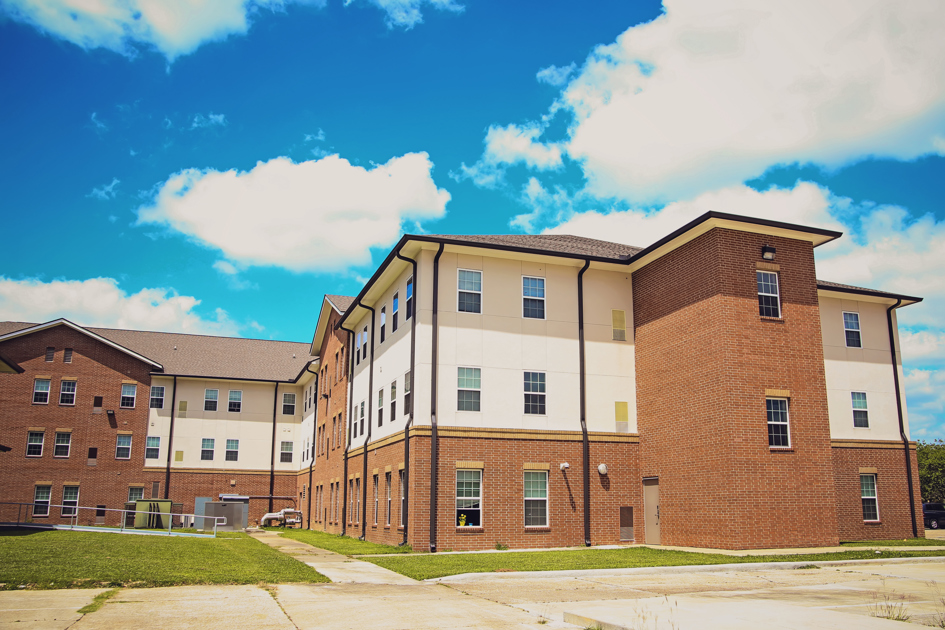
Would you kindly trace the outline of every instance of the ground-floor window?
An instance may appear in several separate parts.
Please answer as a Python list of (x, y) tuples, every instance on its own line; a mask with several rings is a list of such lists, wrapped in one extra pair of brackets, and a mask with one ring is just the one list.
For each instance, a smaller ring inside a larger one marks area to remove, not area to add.
[(876, 482), (876, 474), (861, 474), (860, 479), (863, 516), (863, 521), (879, 521)]
[(51, 490), (51, 486), (44, 485), (42, 486), (35, 486), (34, 491), (34, 500), (32, 513), (34, 517), (45, 517), (49, 515), (49, 510)]
[(62, 503), (61, 516), (65, 517), (70, 516), (74, 516), (77, 514), (77, 510), (79, 494), (79, 486), (64, 486)]
[(374, 502), (373, 521), (373, 525), (377, 526), (378, 522), (378, 511), (379, 507), (378, 486), (378, 475), (373, 475), (373, 498)]
[(524, 471), (524, 515), (526, 527), (548, 527), (548, 471)]
[(480, 527), (482, 523), (481, 517), (482, 503), (482, 470), (456, 470), (456, 527)]
[(386, 498), (386, 526), (390, 527), (391, 523), (391, 474), (390, 472), (385, 472)]
[(144, 491), (144, 486), (137, 486), (135, 487), (129, 487), (128, 502), (132, 503), (143, 499)]
[(405, 481), (405, 471), (400, 469), (399, 474), (400, 512), (399, 521), (400, 527), (404, 527), (405, 525), (406, 504)]

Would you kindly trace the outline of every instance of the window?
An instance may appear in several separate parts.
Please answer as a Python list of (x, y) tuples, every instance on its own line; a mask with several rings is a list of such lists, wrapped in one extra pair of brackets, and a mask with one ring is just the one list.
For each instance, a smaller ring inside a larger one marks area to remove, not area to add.
[(215, 440), (212, 438), (203, 438), (201, 446), (201, 461), (212, 461), (214, 458), (214, 452)]
[(368, 356), (367, 353), (368, 333), (368, 329), (366, 325), (363, 330), (362, 339), (362, 355), (366, 361)]
[(50, 379), (36, 379), (34, 381), (33, 404), (47, 404), (49, 399), (50, 385)]
[(135, 408), (136, 390), (136, 384), (123, 384), (121, 389), (120, 408)]
[(407, 371), (405, 375), (404, 384), (404, 416), (412, 414), (412, 408), (411, 403), (412, 399), (411, 394), (411, 372)]
[(384, 343), (386, 336), (386, 306), (382, 306), (380, 314), (380, 343)]
[(406, 505), (405, 484), (405, 470), (399, 470), (399, 491), (400, 505), (399, 526), (402, 528), (405, 524)]
[(458, 272), (458, 312), (481, 313), (482, 283), (482, 271), (477, 271), (460, 269)]
[(407, 281), (406, 287), (405, 320), (410, 320), (413, 314), (414, 293), (414, 289), (413, 285), (414, 281), (411, 276)]
[(71, 432), (57, 432), (55, 438), (54, 453), (54, 457), (63, 458), (69, 458), (71, 447)]
[(283, 415), (295, 415), (296, 395), (295, 393), (283, 393), (283, 407), (282, 411)]
[(35, 486), (34, 491), (34, 499), (32, 513), (33, 517), (45, 517), (49, 515), (49, 510), (51, 490), (51, 486), (45, 485), (43, 486)]
[(394, 422), (396, 419), (396, 401), (397, 389), (396, 380), (391, 383), (390, 390), (390, 422)]
[(47, 347), (45, 354), (45, 362), (53, 362), (55, 355), (55, 347)]
[(847, 347), (858, 348), (862, 348), (860, 326), (858, 313), (850, 312), (843, 312), (844, 327), (845, 333), (845, 341)]
[(770, 398), (766, 399), (768, 432), (769, 442), (769, 447), (790, 447), (789, 429), (788, 404), (787, 399), (774, 399)]
[[(336, 351), (335, 355), (334, 370), (334, 382), (337, 383), (339, 379), (340, 363), (340, 353)], [(396, 326), (395, 329), (396, 331)]]
[(90, 447), (88, 450), (88, 459), (91, 460), (96, 460), (97, 458), (97, 454), (98, 450), (97, 447)]
[(524, 508), (525, 527), (548, 527), (548, 471), (525, 471), (524, 476), (525, 491), (524, 496), (525, 501)]
[(392, 327), (391, 329), (392, 333), (397, 331), (398, 325), (399, 293), (395, 293), (392, 300)]
[(545, 401), (546, 397), (545, 391), (546, 391), (545, 373), (539, 372), (524, 372), (524, 414), (530, 414), (545, 415), (546, 411)]
[(373, 477), (373, 498), (374, 502), (373, 521), (373, 525), (377, 526), (378, 522), (378, 511), (379, 507), (378, 486), (378, 476), (376, 473)]
[(614, 309), (612, 312), (612, 339), (618, 341), (627, 341), (626, 324), (626, 314), (624, 310), (618, 310)]
[(219, 390), (215, 389), (205, 389), (204, 411), (217, 411), (218, 404)]
[(861, 474), (860, 477), (862, 508), (863, 510), (863, 521), (879, 521), (876, 481), (876, 474)]
[(530, 277), (523, 277), (523, 318), (545, 319), (545, 282), (544, 278)]
[(391, 496), (391, 472), (386, 472), (385, 475), (386, 499), (386, 525), (388, 528), (391, 524), (391, 509), (392, 505)]
[(38, 431), (29, 431), (28, 436), (27, 451), (26, 453), (27, 457), (41, 457), (42, 455), (44, 439), (44, 432)]
[(64, 353), (64, 363), (72, 363), (73, 355), (73, 349), (71, 348), (65, 348)]
[(228, 411), (230, 412), (237, 413), (241, 412), (242, 391), (238, 390), (230, 390), (228, 397)]
[(76, 388), (76, 381), (72, 380), (62, 380), (60, 387), (60, 397), (59, 404), (66, 406), (75, 406)]
[(129, 487), (128, 496), (128, 502), (135, 502), (139, 500), (143, 500), (144, 490), (143, 486), (138, 487)]
[(63, 496), (62, 501), (61, 516), (66, 517), (76, 516), (77, 514), (78, 499), (79, 495), (79, 486), (63, 486)]
[(867, 402), (867, 397), (865, 392), (852, 392), (852, 400), (854, 427), (859, 428), (868, 428), (869, 426)]
[(146, 439), (146, 446), (145, 459), (159, 459), (160, 441), (160, 436), (148, 436)]
[(756, 273), (759, 308), (760, 316), (767, 317), (780, 318), (780, 313), (778, 275), (771, 272), (757, 271)]
[(103, 396), (93, 396), (93, 407), (94, 411), (100, 413), (103, 405)]
[(132, 435), (121, 434), (116, 437), (116, 448), (115, 459), (130, 459), (131, 455)]
[(151, 386), (150, 391), (150, 408), (157, 409), (163, 409), (165, 389), (164, 386)]
[(381, 427), (383, 424), (383, 417), (384, 407), (383, 409), (384, 401), (384, 390), (382, 389), (378, 391), (378, 427)]
[(238, 461), (239, 447), (239, 439), (227, 439), (225, 443), (225, 461)]
[(361, 488), (360, 490), (361, 482), (360, 476), (355, 479), (355, 505), (354, 522), (359, 524), (360, 520)]
[(457, 411), (480, 411), (480, 406), (481, 372), (480, 368), (470, 368), (458, 367), (458, 386)]
[(359, 434), (363, 435), (365, 428), (365, 403), (363, 400), (360, 405), (360, 429)]
[(456, 470), (456, 527), (481, 527), (481, 470)]
[(293, 460), (293, 442), (289, 441), (282, 441), (280, 449), (280, 463), (291, 463)]
[(361, 356), (360, 353), (360, 349), (362, 344), (361, 341), (361, 333), (359, 332), (356, 336), (355, 344), (356, 356), (356, 365), (359, 365)]

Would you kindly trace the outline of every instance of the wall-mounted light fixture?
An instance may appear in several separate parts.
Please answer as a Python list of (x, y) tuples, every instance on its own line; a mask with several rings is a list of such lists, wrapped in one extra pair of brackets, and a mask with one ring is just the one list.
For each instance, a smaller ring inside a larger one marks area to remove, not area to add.
[(776, 253), (776, 248), (765, 244), (762, 248), (762, 259), (769, 261), (774, 260)]
[(107, 410), (106, 412), (108, 417), (110, 418), (114, 418), (115, 416), (115, 411), (113, 410)]
[(608, 469), (607, 465), (602, 463), (598, 467), (598, 471), (600, 475), (607, 475), (608, 473)]
[(568, 462), (564, 462), (560, 464), (560, 470), (564, 471), (568, 469), (569, 469), (570, 466)]

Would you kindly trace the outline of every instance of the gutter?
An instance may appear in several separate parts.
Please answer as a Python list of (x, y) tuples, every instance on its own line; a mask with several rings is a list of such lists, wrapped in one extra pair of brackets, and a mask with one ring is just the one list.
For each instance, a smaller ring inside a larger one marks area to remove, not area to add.
[(172, 401), (170, 420), (169, 435), (167, 449), (167, 458), (164, 489), (164, 499), (168, 501), (171, 475), (171, 458), (176, 408), (176, 395), (177, 377), (173, 376)]
[(584, 527), (585, 546), (591, 547), (591, 533), (590, 464), (589, 440), (586, 421), (586, 370), (585, 347), (583, 276), (590, 265), (591, 260), (586, 260), (577, 277), (578, 309), (579, 353), (580, 422), (582, 434), (583, 469)]
[[(310, 459), (308, 486), (307, 523), (306, 528), (311, 530), (311, 510), (313, 487), (312, 489), (313, 475), (313, 471), (315, 456)], [(316, 397), (316, 402), (313, 423), (313, 436), (312, 447), (314, 451), (317, 436), (317, 423), (318, 415), (317, 410), (318, 406)], [(315, 375), (315, 382), (314, 384), (317, 397), (319, 378), (319, 372), (310, 372), (310, 364), (305, 367), (307, 372)]]
[[(431, 382), (431, 469), (430, 510), (430, 533), (429, 548), (431, 553), (437, 553), (437, 515), (438, 453), (437, 406), (438, 341), (438, 300), (439, 260), (444, 250), (445, 244), (441, 242), (434, 258), (433, 271), (432, 320), (432, 349)], [(419, 303), (415, 301), (415, 311), (414, 316), (418, 317)]]
[[(411, 392), (411, 400), (408, 419), (405, 427), (404, 438), (404, 475), (402, 491), (404, 495), (403, 507), (401, 516), (404, 530), (402, 545), (406, 545), (408, 541), (409, 521), (409, 508), (410, 444), (410, 430), (413, 424), (414, 416), (413, 410), (415, 398)], [(399, 248), (396, 252), (396, 257), (411, 264), (413, 277), (413, 297), (414, 311), (411, 318), (411, 340), (410, 363), (411, 386), (412, 390), (415, 377), (416, 329), (418, 315), (416, 306), (418, 305), (418, 264), (416, 260), (402, 256)]]
[(353, 432), (351, 427), (353, 426), (353, 376), (355, 362), (351, 360), (351, 350), (355, 336), (354, 331), (344, 327), (339, 323), (338, 328), (344, 330), (348, 333), (348, 346), (347, 359), (349, 368), (348, 371), (348, 398), (349, 406), (348, 419), (349, 427), (346, 431), (345, 440), (345, 446), (343, 454), (343, 462), (344, 462), (342, 482), (342, 495), (341, 518), (342, 530), (341, 535), (346, 535), (347, 527), (347, 503), (348, 499), (347, 495), (348, 479), (348, 454), (350, 447), (350, 443)]
[(376, 313), (374, 308), (365, 305), (359, 301), (358, 305), (370, 311), (371, 315), (370, 353), (369, 368), (369, 380), (367, 425), (367, 434), (364, 440), (363, 453), (362, 458), (363, 462), (362, 484), (362, 496), (361, 531), (360, 540), (366, 540), (366, 533), (367, 521), (366, 517), (367, 509), (367, 471), (368, 445), (370, 441), (372, 433), (373, 413), (373, 370), (375, 354), (375, 317)]
[(269, 501), (268, 512), (273, 512), (273, 500), (272, 496), (274, 493), (274, 478), (275, 450), (274, 448), (276, 439), (277, 425), (277, 409), (279, 382), (274, 381), (274, 400), (273, 409), (272, 432), (271, 457), (269, 493), (270, 496)]
[(909, 441), (904, 429), (904, 421), (897, 361), (896, 355), (895, 336), (892, 319), (892, 311), (901, 305), (903, 299), (897, 299), (897, 302), (886, 310), (892, 366), (896, 398), (900, 437), (903, 441), (908, 488), (911, 521), (913, 537), (918, 537), (914, 491)]

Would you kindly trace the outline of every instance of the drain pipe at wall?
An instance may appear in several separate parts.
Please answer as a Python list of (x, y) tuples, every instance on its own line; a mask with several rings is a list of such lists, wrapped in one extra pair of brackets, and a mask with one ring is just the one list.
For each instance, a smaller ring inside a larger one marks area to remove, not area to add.
[(371, 324), (369, 366), (369, 380), (367, 426), (367, 433), (363, 446), (363, 468), (361, 488), (362, 492), (362, 511), (360, 515), (361, 521), (361, 540), (366, 540), (366, 531), (367, 521), (366, 516), (368, 507), (367, 502), (367, 471), (368, 445), (371, 439), (372, 432), (373, 412), (373, 373), (375, 349), (375, 309), (364, 304), (359, 299), (358, 304), (371, 312)]
[[(315, 461), (315, 457), (311, 457), (310, 461), (308, 481), (307, 512), (307, 529), (311, 529), (311, 516), (312, 496), (313, 490), (312, 486), (313, 476), (313, 469)], [(316, 394), (316, 402), (313, 423), (313, 436), (312, 447), (313, 451), (317, 437), (317, 421), (318, 415), (317, 410), (318, 406), (317, 401), (317, 396), (319, 381), (319, 372), (311, 372), (309, 363), (306, 367), (307, 372), (315, 375), (315, 381), (314, 385)]]
[(272, 424), (271, 466), (270, 468), (269, 501), (268, 513), (273, 513), (274, 477), (275, 453), (275, 447), (277, 428), (277, 407), (279, 382), (273, 381), (275, 387), (274, 392), (273, 417)]
[(591, 535), (590, 524), (591, 520), (590, 479), (590, 463), (589, 440), (586, 419), (586, 371), (585, 348), (584, 315), (583, 282), (583, 275), (589, 268), (590, 260), (585, 260), (584, 265), (579, 272), (577, 277), (578, 299), (579, 356), (580, 420), (582, 435), (583, 457), (583, 484), (584, 506), (584, 531), (585, 545), (591, 547)]
[[(404, 528), (403, 539), (399, 546), (406, 545), (408, 541), (409, 521), (409, 505), (410, 449), (410, 430), (413, 424), (414, 416), (413, 410), (414, 406), (414, 396), (411, 392), (411, 399), (410, 408), (405, 412), (409, 414), (404, 433), (404, 475), (402, 491), (404, 495), (403, 507), (401, 516)], [(402, 256), (400, 250), (397, 250), (396, 257), (412, 264), (413, 290), (413, 299), (414, 311), (411, 316), (410, 379), (415, 379), (416, 328), (418, 316), (416, 307), (419, 303), (417, 298), (418, 292), (418, 280), (417, 275), (418, 265), (416, 260)]]
[(164, 499), (169, 500), (169, 493), (171, 474), (171, 459), (174, 429), (176, 406), (176, 396), (177, 376), (173, 376), (172, 398), (172, 402), (170, 418), (169, 435), (167, 449), (167, 459), (165, 479), (164, 490)]
[(900, 434), (904, 447), (910, 510), (913, 537), (917, 537), (918, 533), (911, 461), (911, 451), (908, 438), (905, 433), (903, 413), (895, 343), (895, 333), (892, 320), (892, 312), (901, 305), (903, 299), (897, 299), (897, 303), (889, 307), (886, 311), (895, 390)]
[(432, 354), (431, 377), (431, 480), (430, 503), (430, 535), (429, 548), (431, 553), (437, 553), (437, 535), (438, 451), (437, 412), (438, 335), (438, 296), (439, 260), (444, 250), (445, 244), (440, 242), (433, 265), (432, 322)]
[(342, 530), (341, 535), (346, 535), (347, 525), (347, 504), (348, 498), (347, 494), (348, 482), (348, 454), (353, 433), (353, 382), (355, 361), (351, 359), (351, 354), (350, 350), (353, 346), (355, 335), (354, 331), (343, 326), (339, 326), (340, 330), (345, 330), (348, 334), (348, 346), (347, 359), (349, 368), (348, 373), (348, 400), (349, 404), (348, 423), (349, 423), (345, 438), (345, 447), (343, 453), (343, 476), (341, 481), (342, 491), (341, 521), (342, 525)]

